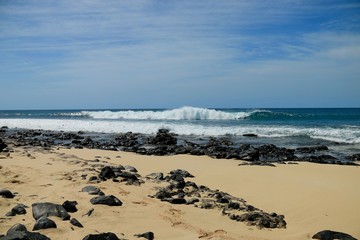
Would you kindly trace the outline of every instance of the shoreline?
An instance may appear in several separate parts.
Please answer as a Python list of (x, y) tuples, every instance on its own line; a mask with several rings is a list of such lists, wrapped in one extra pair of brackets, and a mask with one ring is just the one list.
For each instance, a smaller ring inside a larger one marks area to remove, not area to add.
[(258, 140), (258, 135), (249, 133), (242, 136), (243, 141), (233, 139), (229, 136), (218, 137), (206, 136), (187, 136), (175, 134), (166, 129), (159, 129), (155, 135), (151, 135), (129, 132), (116, 134), (89, 132), (71, 132), (55, 131), (36, 129), (10, 129), (5, 126), (0, 128), (0, 137), (6, 141), (17, 146), (40, 146), (45, 148), (57, 147), (98, 149), (107, 150), (132, 152), (144, 155), (152, 155), (161, 156), (187, 154), (198, 156), (209, 156), (213, 158), (244, 160), (248, 161), (252, 165), (270, 165), (273, 163), (284, 163), (289, 161), (302, 162), (313, 162), (323, 164), (352, 165), (357, 165), (355, 162), (360, 160), (360, 145), (348, 145), (347, 149), (344, 145), (340, 145), (336, 143), (327, 143), (330, 145), (325, 145), (320, 142), (304, 145), (300, 143), (292, 144), (292, 147), (286, 147), (279, 145), (275, 145), (268, 141)]

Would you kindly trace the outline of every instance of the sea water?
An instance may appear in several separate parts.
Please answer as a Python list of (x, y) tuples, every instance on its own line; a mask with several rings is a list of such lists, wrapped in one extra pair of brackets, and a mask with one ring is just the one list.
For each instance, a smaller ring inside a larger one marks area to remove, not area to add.
[[(121, 133), (130, 132), (148, 134), (154, 134), (161, 128), (165, 128), (178, 135), (194, 139), (204, 137), (229, 137), (236, 143), (242, 143), (263, 144), (272, 143), (278, 146), (290, 147), (320, 145), (327, 145), (338, 151), (360, 153), (360, 108), (320, 108), (312, 109), (308, 108), (294, 109), (267, 109), (263, 108), (253, 109), (214, 109), (191, 107), (182, 107), (175, 109), (107, 109), (83, 110), (16, 110), (0, 111), (0, 126), (7, 126), (11, 128), (52, 130), (59, 131), (82, 131), (108, 133)], [(257, 138), (244, 137), (243, 134), (257, 134)]]

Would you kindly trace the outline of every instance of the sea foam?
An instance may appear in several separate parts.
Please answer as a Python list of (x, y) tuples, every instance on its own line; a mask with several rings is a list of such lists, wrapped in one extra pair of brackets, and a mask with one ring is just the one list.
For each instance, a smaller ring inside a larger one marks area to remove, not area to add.
[(204, 108), (188, 107), (182, 107), (182, 108), (160, 111), (152, 111), (148, 110), (144, 111), (135, 111), (131, 110), (123, 111), (82, 111), (81, 113), (84, 115), (94, 119), (118, 119), (141, 120), (229, 120), (244, 119), (248, 117), (252, 114), (264, 110), (256, 110), (248, 112), (228, 112), (217, 110)]
[(261, 137), (278, 137), (307, 136), (313, 138), (333, 141), (345, 143), (360, 143), (360, 128), (349, 128), (345, 127), (341, 128), (337, 128), (325, 127), (327, 128), (289, 126), (251, 125), (232, 126), (195, 124), (190, 122), (184, 123), (164, 121), (137, 121), (119, 120), (115, 121), (111, 120), (79, 119), (0, 119), (0, 125), (7, 126), (11, 128), (38, 129), (61, 131), (82, 131), (112, 133), (118, 133), (133, 132), (147, 134), (155, 134), (159, 129), (164, 128), (168, 129), (176, 134), (185, 135), (214, 136), (222, 136), (227, 135), (240, 136), (247, 133), (254, 133)]

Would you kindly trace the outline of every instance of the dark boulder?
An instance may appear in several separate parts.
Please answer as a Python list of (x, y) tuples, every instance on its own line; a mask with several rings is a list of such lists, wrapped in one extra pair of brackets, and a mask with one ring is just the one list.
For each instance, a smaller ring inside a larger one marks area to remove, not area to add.
[(4, 198), (14, 198), (14, 196), (11, 191), (4, 189), (2, 190), (0, 190), (0, 196)]
[(163, 198), (165, 199), (161, 199), (161, 201), (170, 202), (168, 203), (175, 204), (185, 204), (188, 202), (183, 198)]
[(79, 211), (78, 210), (76, 207), (77, 204), (79, 204), (75, 201), (70, 201), (66, 200), (62, 205), (67, 212), (71, 212), (72, 213)]
[(130, 172), (137, 173), (138, 172), (136, 168), (132, 166), (127, 165), (123, 167), (126, 168), (124, 169)]
[(324, 231), (319, 232), (315, 234), (312, 238), (312, 239), (327, 240), (356, 240), (356, 238), (355, 238), (350, 235), (345, 233), (328, 230), (324, 230)]
[(191, 178), (195, 177), (187, 171), (186, 170), (178, 169), (176, 170), (174, 170), (170, 171), (170, 174), (173, 175), (179, 175), (183, 177), (183, 178), (187, 178), (187, 177)]
[(8, 228), (7, 235), (10, 235), (14, 233), (15, 232), (26, 232), (27, 230), (25, 225), (21, 224), (17, 224), (13, 225), (9, 230)]
[(249, 133), (247, 134), (243, 134), (244, 137), (258, 137), (258, 135), (257, 134)]
[(23, 204), (18, 204), (18, 205), (12, 208), (12, 210), (6, 215), (9, 216), (22, 215), (27, 213), (25, 208), (26, 208), (28, 207)]
[(119, 239), (114, 233), (108, 232), (109, 233), (92, 234), (90, 234), (84, 237), (83, 240), (119, 240)]
[(163, 173), (159, 172), (155, 173), (152, 173), (145, 176), (145, 178), (151, 179), (154, 180), (163, 180), (164, 178), (164, 177)]
[(294, 149), (279, 148), (272, 144), (266, 144), (268, 145), (263, 145), (257, 148), (259, 152), (259, 161), (275, 162), (284, 161), (288, 161), (297, 159), (298, 158), (294, 155), (295, 151)]
[(82, 192), (86, 192), (91, 195), (97, 195), (104, 196), (105, 194), (98, 188), (94, 186), (84, 186), (86, 187), (82, 188)]
[(237, 159), (249, 161), (257, 161), (259, 158), (259, 151), (255, 148), (249, 144), (241, 144), (238, 149), (235, 150), (236, 156), (237, 154), (236, 159)]
[(33, 232), (29, 232), (24, 225), (20, 224), (16, 224), (10, 228), (7, 232), (7, 235), (2, 237), (0, 237), (1, 240), (51, 240), (48, 237), (39, 233)]
[(115, 173), (111, 167), (110, 166), (106, 166), (102, 168), (100, 174), (99, 173), (99, 177), (101, 180), (105, 180), (109, 179), (114, 178), (116, 177)]
[(360, 161), (360, 154), (352, 154), (354, 155), (350, 155), (346, 157), (348, 159), (354, 161)]
[(38, 219), (37, 219), (35, 224), (33, 228), (33, 230), (47, 229), (50, 228), (57, 228), (56, 223), (52, 220), (46, 217), (42, 217)]
[(286, 228), (286, 223), (283, 215), (277, 215), (276, 213), (268, 214), (270, 213), (260, 212), (249, 212), (240, 215), (232, 214), (228, 215), (230, 219), (238, 221), (245, 222), (249, 225), (253, 226), (257, 226), (259, 228)]
[(0, 152), (2, 152), (7, 146), (8, 145), (4, 143), (2, 139), (0, 139)]
[(0, 240), (51, 240), (48, 237), (39, 233), (33, 232), (16, 232), (10, 235), (7, 235), (3, 237), (0, 237)]
[(154, 233), (152, 232), (144, 232), (146, 233), (138, 234), (133, 235), (139, 238), (142, 237), (140, 238), (144, 238), (148, 240), (153, 240), (154, 238)]
[(70, 220), (70, 222), (71, 224), (80, 228), (83, 228), (83, 226), (77, 219), (73, 218)]
[(70, 215), (67, 212), (62, 205), (46, 202), (44, 203), (36, 203), (32, 204), (32, 213), (35, 220), (36, 218), (36, 220), (42, 217), (47, 217), (52, 216), (59, 217), (63, 220), (68, 220), (70, 219)]
[(95, 204), (99, 204), (111, 206), (122, 206), (122, 202), (119, 199), (112, 195), (108, 195), (110, 196), (103, 196), (95, 197), (90, 200), (91, 203), (95, 205)]
[(174, 136), (174, 134), (169, 133), (169, 130), (165, 129), (159, 129), (155, 137), (149, 138), (149, 141), (147, 141), (151, 144), (158, 145), (175, 145), (177, 144), (177, 140)]

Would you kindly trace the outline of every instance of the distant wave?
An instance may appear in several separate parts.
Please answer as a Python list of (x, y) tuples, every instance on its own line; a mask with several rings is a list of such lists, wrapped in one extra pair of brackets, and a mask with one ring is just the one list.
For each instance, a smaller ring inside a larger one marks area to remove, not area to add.
[(260, 112), (268, 112), (263, 110), (256, 110), (249, 112), (227, 112), (219, 110), (209, 109), (205, 108), (187, 107), (182, 107), (182, 108), (160, 111), (152, 111), (148, 110), (144, 111), (136, 111), (132, 110), (124, 111), (82, 111), (81, 113), (84, 115), (94, 119), (118, 119), (127, 120), (125, 119), (134, 120), (232, 120), (243, 119), (247, 118), (253, 114)]

